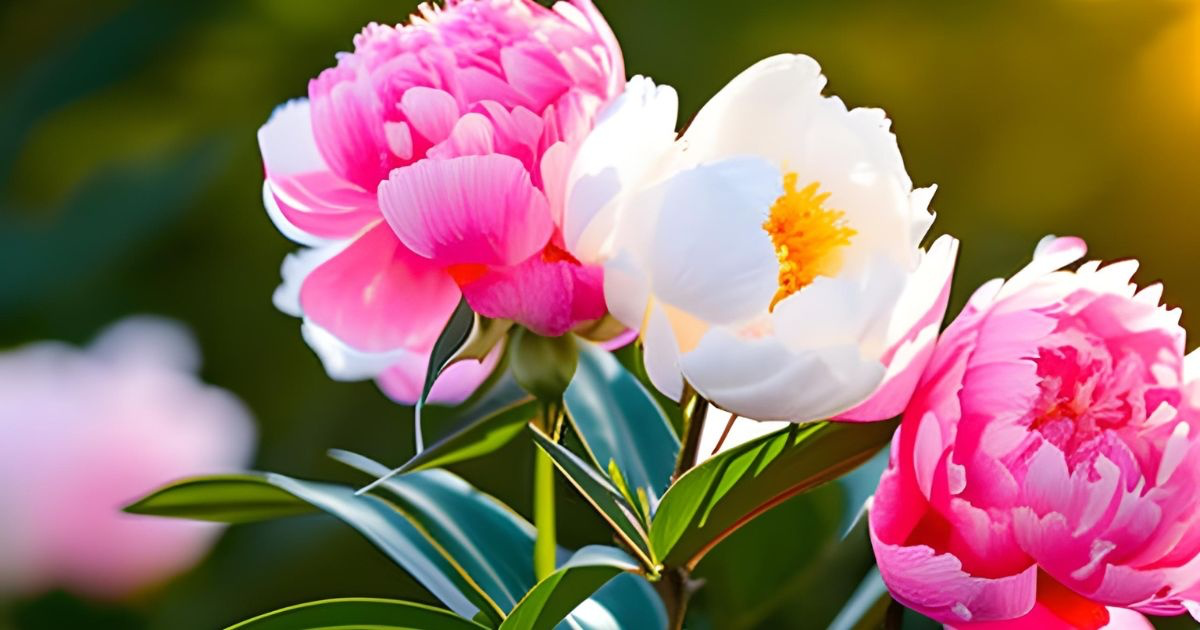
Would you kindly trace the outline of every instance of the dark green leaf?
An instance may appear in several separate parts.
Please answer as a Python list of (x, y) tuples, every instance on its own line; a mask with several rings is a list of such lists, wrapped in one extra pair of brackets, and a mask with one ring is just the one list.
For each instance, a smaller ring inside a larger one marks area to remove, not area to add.
[[(320, 510), (336, 517), (354, 528), (415, 578), (448, 607), (464, 617), (470, 617), (481, 611), (498, 623), (504, 612), (461, 572), (428, 537), (393, 507), (377, 496), (358, 496), (351, 488), (338, 485), (304, 481), (269, 473), (264, 475), (230, 475), (189, 479), (174, 483), (131, 506), (127, 510), (136, 513), (230, 522), (246, 522), (287, 516)], [(415, 478), (431, 473), (419, 472), (404, 479)]]
[(537, 429), (531, 427), (534, 440), (554, 461), (556, 466), (580, 493), (609, 524), (617, 535), (636, 553), (647, 568), (654, 568), (657, 564), (652, 556), (645, 532), (639, 524), (632, 508), (606, 478), (593, 467)]
[(382, 630), (481, 630), (487, 627), (444, 610), (418, 603), (395, 600), (368, 598), (342, 598), (318, 601), (292, 606), (268, 613), (232, 626), (227, 630), (326, 630), (354, 628), (368, 628)]
[[(379, 485), (375, 491), (411, 519), (436, 547), (481, 589), (506, 610), (511, 610), (535, 585), (532, 557), (535, 532), (530, 524), (498, 500), (475, 489), (461, 479), (445, 471), (431, 470), (395, 477)], [(592, 630), (607, 629), (615, 618), (622, 629), (661, 629), (665, 624), (665, 616), (659, 599), (646, 581), (638, 576), (619, 576), (599, 591), (586, 607), (573, 611), (569, 616), (571, 627)], [(336, 458), (370, 476), (378, 476), (385, 470), (382, 465), (354, 453), (338, 452)], [(568, 551), (559, 549), (560, 562), (568, 556)], [(656, 624), (645, 626), (646, 619)]]
[[(268, 478), (274, 484), (309, 502), (353, 527), (410, 574), (453, 611), (468, 619), (481, 611), (497, 623), (508, 608), (502, 608), (470, 579), (422, 529), (387, 502), (376, 496), (356, 494), (352, 489), (338, 485), (304, 481), (270, 473)], [(410, 483), (416, 483), (428, 476), (445, 476), (465, 485), (462, 481), (443, 471), (424, 471), (401, 478)], [(459, 518), (471, 518), (461, 514), (454, 514)]]
[(415, 435), (418, 453), (423, 450), (421, 414), (425, 401), (438, 377), (454, 355), (467, 343), (476, 321), (476, 314), (472, 311), (464, 296), (459, 302), (436, 341), (432, 349), (420, 397), (417, 401), (415, 413)]
[(634, 497), (639, 488), (645, 491), (651, 508), (656, 506), (671, 477), (680, 446), (679, 441), (666, 417), (651, 395), (633, 375), (610, 353), (591, 343), (581, 342), (578, 368), (564, 396), (564, 403), (573, 426), (595, 461), (602, 468), (614, 461)]
[(670, 487), (659, 505), (650, 532), (650, 542), (655, 556), (669, 566), (693, 566), (710, 549), (737, 528), (790, 497), (836, 478), (870, 458), (890, 439), (896, 423), (892, 421), (860, 424), (820, 422), (789, 427), (746, 443), (712, 457), (686, 473)]
[(538, 412), (538, 403), (533, 397), (518, 386), (511, 378), (505, 377), (497, 386), (463, 414), (447, 435), (417, 454), (402, 466), (388, 473), (390, 475), (441, 467), (489, 454), (511, 441)]
[(582, 548), (557, 570), (538, 583), (517, 605), (500, 626), (500, 630), (550, 630), (569, 615), (578, 605), (586, 600), (611, 579), (624, 572), (636, 572), (639, 568), (635, 560), (616, 548), (596, 545)]
[(184, 479), (161, 488), (125, 508), (128, 513), (231, 523), (244, 523), (272, 519), (317, 511), (312, 505), (273, 485), (263, 475), (249, 474), (217, 475)]
[[(532, 542), (535, 534), (532, 526), (509, 508), (494, 498), (481, 492), (453, 474), (440, 470), (429, 470), (391, 478), (378, 485), (372, 492), (383, 498), (400, 510), (498, 606), (504, 612), (508, 612), (535, 583), (532, 559)], [(340, 452), (334, 455), (341, 461), (371, 476), (378, 476), (387, 471), (383, 466), (367, 458), (350, 453)]]

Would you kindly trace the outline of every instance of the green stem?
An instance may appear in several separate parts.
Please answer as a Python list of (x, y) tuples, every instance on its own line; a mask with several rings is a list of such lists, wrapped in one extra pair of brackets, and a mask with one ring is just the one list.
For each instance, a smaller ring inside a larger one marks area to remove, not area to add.
[[(549, 455), (537, 447), (535, 453), (533, 508), (534, 523), (536, 530), (533, 560), (536, 580), (540, 581), (554, 572), (556, 567), (557, 544), (556, 539), (555, 472), (553, 462)], [(550, 404), (543, 408), (542, 426), (555, 440), (559, 431), (559, 413)]]
[(556, 567), (556, 533), (554, 481), (554, 467), (549, 455), (537, 448), (535, 461), (534, 484), (534, 522), (536, 529), (536, 536), (534, 550), (534, 567), (537, 580), (541, 580), (553, 573)]

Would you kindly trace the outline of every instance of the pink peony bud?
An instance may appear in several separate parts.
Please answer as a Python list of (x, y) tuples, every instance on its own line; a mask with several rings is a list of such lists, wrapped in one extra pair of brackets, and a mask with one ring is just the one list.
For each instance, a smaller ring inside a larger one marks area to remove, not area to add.
[[(410, 24), (393, 27), (370, 24), (354, 41), (354, 49), (309, 84), (309, 99), (283, 105), (258, 133), (266, 172), (264, 198), (269, 213), (283, 234), (308, 248), (287, 258), (275, 300), (281, 310), (304, 319), (304, 333), (332, 377), (344, 380), (376, 378), (387, 393), (403, 403), (415, 401), (433, 343), (462, 295), (480, 315), (514, 320), (543, 335), (558, 335), (605, 314), (601, 267), (581, 264), (564, 249), (561, 227), (567, 174), (576, 151), (601, 110), (624, 86), (623, 62), (613, 34), (589, 0), (571, 0), (546, 8), (530, 0), (448, 0), (444, 7), (422, 5)], [(484, 364), (458, 364), (441, 379), (431, 398), (447, 403), (464, 399), (489, 372), (495, 357)]]
[(190, 337), (179, 326), (149, 317), (124, 320), (104, 333), (84, 352), (57, 342), (41, 342), (0, 355), (0, 533), (0, 594), (32, 594), (50, 587), (61, 587), (90, 597), (117, 598), (175, 575), (196, 563), (222, 530), (220, 525), (123, 514), (121, 508), (165, 483), (181, 477), (243, 468), (249, 463), (254, 441), (254, 425), (244, 406), (228, 392), (202, 384), (195, 377), (199, 356)]
[(870, 516), (871, 534), (880, 570), (893, 596), (905, 605), (957, 628), (1051, 628), (1148, 627), (1135, 612), (1175, 616), (1194, 606), (1192, 591), (1200, 578), (1200, 428), (1194, 355), (1186, 358), (1179, 311), (1160, 307), (1161, 285), (1138, 290), (1130, 281), (1137, 262), (1087, 263), (1074, 272), (1059, 270), (1083, 256), (1087, 247), (1078, 238), (1051, 238), (1041, 242), (1030, 265), (1005, 282), (996, 280), (981, 287), (941, 337), (894, 439), (890, 464), (881, 481)]

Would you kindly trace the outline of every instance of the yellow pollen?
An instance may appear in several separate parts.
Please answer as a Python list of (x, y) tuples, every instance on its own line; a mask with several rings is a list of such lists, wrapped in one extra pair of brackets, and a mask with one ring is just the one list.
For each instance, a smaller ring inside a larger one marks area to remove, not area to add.
[(792, 172), (784, 175), (784, 193), (771, 205), (769, 217), (763, 224), (763, 229), (770, 235), (779, 261), (778, 288), (770, 306), (772, 310), (777, 303), (813, 282), (817, 276), (830, 276), (838, 272), (842, 261), (840, 251), (857, 232), (845, 224), (843, 212), (822, 206), (831, 193), (818, 193), (820, 182), (813, 182), (800, 190), (796, 190), (797, 174)]

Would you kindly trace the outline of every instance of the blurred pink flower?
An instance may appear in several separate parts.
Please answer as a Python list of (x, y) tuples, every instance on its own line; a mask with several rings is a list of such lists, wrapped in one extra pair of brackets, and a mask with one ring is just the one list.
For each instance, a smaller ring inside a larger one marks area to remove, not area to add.
[(905, 605), (958, 628), (1026, 628), (1097, 628), (1118, 620), (1105, 607), (1119, 607), (1152, 614), (1176, 615), (1195, 605), (1189, 592), (1200, 579), (1200, 419), (1196, 407), (1196, 354), (1184, 356), (1184, 331), (1178, 324), (1180, 312), (1160, 307), (1161, 285), (1137, 289), (1130, 281), (1138, 263), (1128, 260), (1101, 267), (1093, 260), (1073, 272), (1059, 270), (1082, 257), (1087, 248), (1079, 238), (1050, 238), (1040, 244), (1031, 263), (1005, 283), (997, 279), (981, 287), (942, 336), (894, 440), (890, 464), (881, 481), (870, 515), (872, 539), (881, 573), (894, 597)]
[(246, 408), (228, 392), (202, 384), (194, 377), (200, 358), (189, 335), (176, 324), (149, 318), (130, 318), (105, 331), (86, 351), (55, 342), (42, 342), (0, 354), (0, 530), (0, 595), (29, 594), (57, 586), (91, 597), (112, 598), (124, 596), (186, 570), (204, 555), (222, 529), (220, 525), (130, 515), (120, 512), (122, 507), (157, 487), (178, 477), (246, 467), (249, 463), (256, 433)]
[[(376, 378), (384, 391), (400, 402), (414, 403), (434, 341), (462, 295), (481, 315), (514, 320), (543, 335), (558, 335), (605, 314), (601, 267), (582, 265), (563, 248), (561, 223), (566, 176), (576, 151), (602, 107), (624, 87), (623, 61), (614, 36), (590, 0), (571, 0), (546, 8), (530, 0), (448, 0), (443, 7), (422, 5), (410, 24), (393, 27), (370, 24), (354, 40), (355, 49), (309, 83), (309, 98), (282, 105), (258, 133), (266, 174), (264, 197), (268, 212), (283, 234), (307, 248), (285, 259), (275, 302), (280, 310), (304, 319), (303, 332), (333, 378), (344, 380)], [(461, 362), (444, 375), (430, 399), (454, 403), (466, 397), (490, 370), (500, 349), (487, 363)]]

